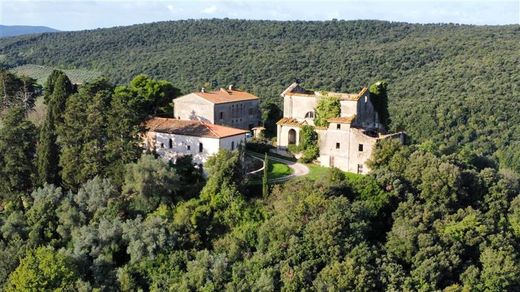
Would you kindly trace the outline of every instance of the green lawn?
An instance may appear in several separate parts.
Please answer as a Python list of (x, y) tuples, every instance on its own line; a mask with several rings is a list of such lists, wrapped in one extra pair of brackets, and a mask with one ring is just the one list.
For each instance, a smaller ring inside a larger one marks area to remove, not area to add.
[[(306, 164), (306, 166), (310, 169), (309, 174), (304, 177), (314, 180), (318, 179), (327, 175), (330, 169), (331, 168), (321, 166), (314, 164)], [(347, 179), (348, 180), (355, 180), (359, 179), (363, 177), (363, 175), (350, 172), (344, 172)]]
[(272, 161), (271, 160), (268, 170), (268, 179), (274, 179), (292, 174), (294, 172), (293, 171), (290, 167), (283, 163)]
[(306, 164), (306, 165), (309, 169), (309, 174), (308, 174), (304, 177), (315, 180), (324, 176), (326, 176), (330, 168), (324, 167), (314, 164)]

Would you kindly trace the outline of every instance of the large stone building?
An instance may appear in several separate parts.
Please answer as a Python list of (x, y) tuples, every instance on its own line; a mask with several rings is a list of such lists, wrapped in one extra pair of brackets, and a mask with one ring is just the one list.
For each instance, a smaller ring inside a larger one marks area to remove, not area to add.
[(297, 83), (293, 83), (281, 95), (284, 100), (283, 118), (277, 124), (277, 142), (279, 148), (286, 148), (291, 144), (299, 145), (299, 136), (301, 127), (305, 125), (314, 126), (315, 109), (320, 98), (327, 96), (339, 97), (341, 108), (340, 117), (329, 119), (329, 127), (314, 127), (318, 134), (319, 156), (320, 165), (337, 167), (345, 171), (365, 174), (370, 170), (365, 163), (370, 157), (375, 144), (379, 139), (397, 136), (403, 138), (402, 133), (386, 135), (384, 127), (380, 122), (378, 114), (373, 105), (370, 94), (367, 88), (363, 88), (359, 93), (353, 94), (311, 91), (306, 90)]
[(146, 148), (155, 152), (165, 160), (175, 162), (178, 156), (192, 155), (194, 164), (204, 164), (210, 156), (215, 154), (221, 149), (226, 149), (232, 151), (245, 142), (247, 130), (232, 128), (224, 126), (212, 124), (198, 120), (182, 120), (170, 118), (155, 118), (148, 120), (145, 124), (147, 131), (145, 135), (144, 142)]
[(203, 89), (199, 92), (196, 92), (174, 99), (174, 117), (178, 119), (189, 120), (201, 120), (209, 123), (250, 130), (260, 124), (259, 98), (249, 93), (235, 89), (231, 86), (227, 89), (221, 88), (217, 91), (207, 92)]

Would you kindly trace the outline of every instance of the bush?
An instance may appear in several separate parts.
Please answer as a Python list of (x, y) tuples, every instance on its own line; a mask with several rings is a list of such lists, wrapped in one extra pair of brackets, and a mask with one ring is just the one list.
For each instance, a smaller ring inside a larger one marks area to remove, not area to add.
[(303, 155), (300, 160), (304, 163), (311, 163), (319, 154), (319, 149), (317, 145), (312, 145), (303, 151)]
[(275, 148), (271, 145), (258, 140), (256, 141), (247, 142), (246, 145), (246, 150), (247, 150), (260, 153), (267, 153), (271, 150), (269, 149)]

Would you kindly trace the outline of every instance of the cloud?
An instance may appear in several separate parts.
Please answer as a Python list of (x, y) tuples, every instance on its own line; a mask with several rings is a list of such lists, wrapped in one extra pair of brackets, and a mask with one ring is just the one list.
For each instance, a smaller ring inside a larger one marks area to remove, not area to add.
[(176, 10), (174, 5), (170, 4), (166, 6), (169, 11), (173, 13), (176, 11), (174, 10)]
[(213, 6), (206, 7), (206, 8), (202, 10), (202, 13), (208, 14), (212, 14), (216, 12), (217, 12), (218, 9), (216, 5), (211, 5)]

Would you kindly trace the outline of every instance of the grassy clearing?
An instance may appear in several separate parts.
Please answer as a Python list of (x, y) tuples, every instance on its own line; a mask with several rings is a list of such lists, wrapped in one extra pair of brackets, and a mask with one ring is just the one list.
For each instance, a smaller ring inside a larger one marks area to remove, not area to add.
[(274, 179), (289, 175), (293, 173), (293, 171), (288, 165), (284, 164), (285, 163), (271, 161), (269, 164), (268, 173), (268, 179)]

